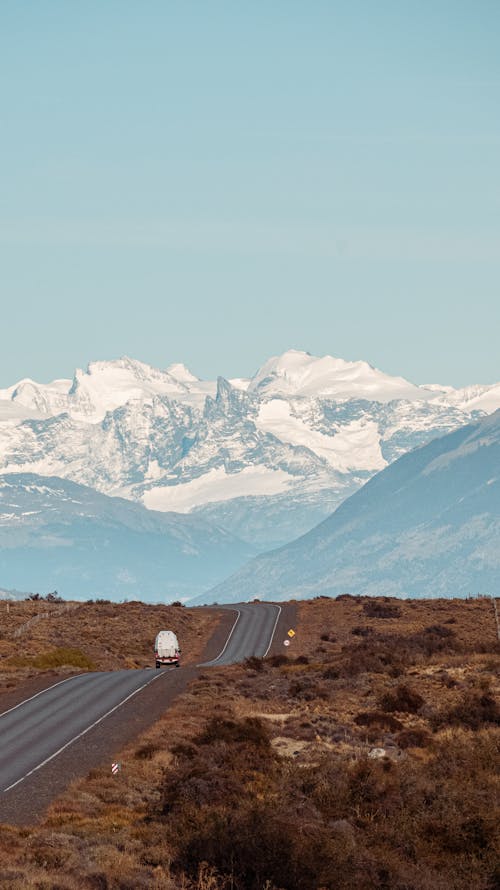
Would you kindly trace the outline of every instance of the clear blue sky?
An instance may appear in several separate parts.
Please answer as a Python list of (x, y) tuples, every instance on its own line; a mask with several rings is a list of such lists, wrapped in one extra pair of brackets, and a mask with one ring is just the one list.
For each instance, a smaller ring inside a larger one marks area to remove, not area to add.
[(46, 382), (94, 359), (130, 355), (161, 367), (182, 360), (199, 376), (251, 374), (263, 360), (290, 347), (364, 360), (418, 382), (468, 383), (500, 381), (500, 3), (496, 0), (415, 0), (204, 2), (61, 0), (8, 0), (0, 5), (0, 261), (1, 313), (0, 388), (26, 375)]

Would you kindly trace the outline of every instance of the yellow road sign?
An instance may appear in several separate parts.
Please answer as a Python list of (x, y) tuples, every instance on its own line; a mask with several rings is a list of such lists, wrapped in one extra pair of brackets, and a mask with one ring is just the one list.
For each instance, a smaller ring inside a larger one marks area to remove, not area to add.
[(292, 629), (291, 628), (288, 632), (288, 636), (292, 638), (294, 635), (295, 637), (295, 631)]

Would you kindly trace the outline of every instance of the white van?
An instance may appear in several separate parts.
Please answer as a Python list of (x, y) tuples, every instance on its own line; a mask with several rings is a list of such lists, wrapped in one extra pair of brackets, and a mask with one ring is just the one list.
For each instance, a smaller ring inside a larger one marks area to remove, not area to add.
[(175, 633), (169, 630), (162, 630), (157, 635), (155, 642), (155, 649), (156, 669), (160, 668), (162, 665), (173, 664), (180, 667), (180, 650), (178, 641)]

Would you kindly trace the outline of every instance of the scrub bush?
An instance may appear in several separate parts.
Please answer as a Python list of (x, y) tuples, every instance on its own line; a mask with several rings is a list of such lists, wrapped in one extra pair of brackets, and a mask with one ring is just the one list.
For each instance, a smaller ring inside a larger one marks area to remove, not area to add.
[(414, 713), (418, 712), (425, 703), (425, 701), (419, 693), (405, 684), (399, 684), (395, 690), (386, 692), (380, 699), (379, 704), (383, 711), (392, 712), (396, 711), (399, 712)]

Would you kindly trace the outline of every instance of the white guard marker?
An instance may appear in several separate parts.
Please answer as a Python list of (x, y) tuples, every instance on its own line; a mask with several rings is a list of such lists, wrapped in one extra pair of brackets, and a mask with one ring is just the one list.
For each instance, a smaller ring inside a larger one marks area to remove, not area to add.
[(112, 765), (111, 770), (113, 775), (117, 774), (120, 770), (121, 768), (121, 764), (118, 762), (113, 762)]
[(283, 644), (286, 646), (289, 646), (290, 644), (290, 640), (286, 639)]

